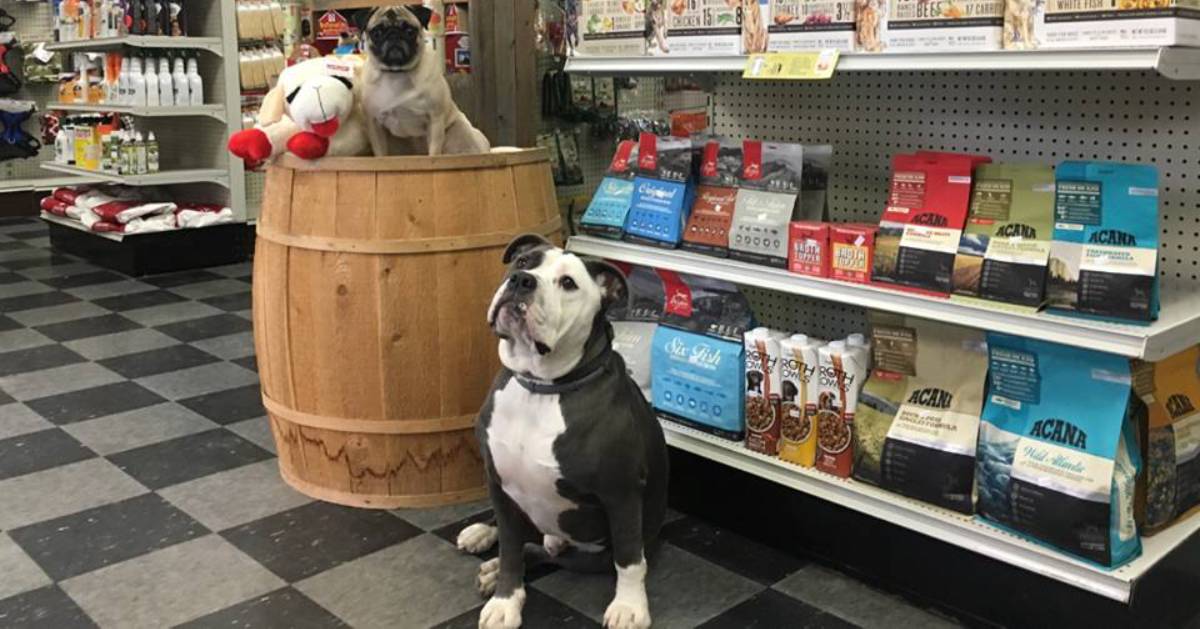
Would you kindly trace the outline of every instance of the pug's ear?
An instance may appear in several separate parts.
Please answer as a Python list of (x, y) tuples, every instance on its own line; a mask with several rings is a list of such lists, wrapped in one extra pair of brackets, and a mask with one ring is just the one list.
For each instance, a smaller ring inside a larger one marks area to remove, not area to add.
[(427, 29), (432, 16), (432, 10), (428, 7), (417, 5), (419, 6), (414, 6), (408, 7), (409, 9), (418, 20), (423, 28)]
[(602, 293), (602, 309), (607, 309), (615, 305), (628, 305), (629, 297), (629, 291), (626, 277), (617, 267), (607, 261), (596, 259), (585, 259), (584, 264), (589, 274), (600, 288)]
[(522, 253), (532, 248), (544, 245), (549, 246), (553, 245), (542, 236), (538, 234), (527, 233), (517, 236), (510, 242), (503, 253), (502, 262), (507, 265), (511, 263), (514, 259)]

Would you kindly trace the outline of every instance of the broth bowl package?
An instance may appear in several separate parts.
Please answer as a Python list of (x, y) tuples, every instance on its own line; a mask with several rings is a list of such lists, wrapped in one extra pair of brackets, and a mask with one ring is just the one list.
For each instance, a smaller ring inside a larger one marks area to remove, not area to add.
[(1146, 469), (1138, 494), (1139, 524), (1147, 535), (1157, 532), (1200, 504), (1200, 413), (1197, 409), (1200, 402), (1200, 348), (1195, 346), (1156, 362), (1133, 361), (1134, 389), (1147, 408), (1146, 421), (1139, 422), (1141, 453)]
[[(734, 214), (738, 183), (741, 170), (742, 150), (739, 144), (720, 138), (709, 138), (703, 140), (699, 161), (700, 169), (695, 197), (681, 245), (683, 249), (720, 257), (728, 256), (729, 232)], [(693, 146), (700, 143), (693, 139)]]
[(983, 332), (972, 329), (895, 315), (872, 314), (872, 345), (876, 366), (860, 395), (856, 420), (854, 477), (901, 494), (967, 514), (974, 511), (975, 456), (987, 363)]
[(781, 459), (805, 467), (814, 467), (817, 449), (816, 426), (816, 417), (820, 386), (818, 375), (819, 363), (819, 349), (825, 342), (801, 334), (797, 334), (780, 340), (780, 407), (781, 429), (779, 455)]
[(634, 194), (634, 167), (637, 162), (638, 152), (637, 142), (626, 140), (618, 143), (616, 152), (586, 211), (581, 218), (580, 229), (587, 233), (600, 236), (620, 238)]
[(1116, 567), (1140, 553), (1140, 541), (1135, 520), (1135, 483), (1141, 463), (1134, 426), (1128, 415), (1131, 404), (1130, 365), (1124, 357), (1034, 340), (989, 333), (989, 390), (980, 427), (977, 469), (979, 514), (987, 520), (1103, 566)]
[(637, 168), (632, 199), (624, 228), (625, 240), (667, 248), (675, 248), (679, 243), (691, 206), (691, 198), (694, 191), (692, 176), (692, 148), (690, 139), (641, 133), (639, 140)]
[(1104, 162), (1068, 162), (1060, 163), (1056, 170), (1055, 224), (1051, 248), (1047, 297), (1048, 307), (1094, 317), (1148, 322), (1157, 318), (1159, 304), (1157, 267), (1159, 230), (1157, 170), (1153, 166)]
[(784, 334), (760, 326), (744, 334), (745, 367), (744, 371), (746, 387), (745, 391), (746, 447), (753, 451), (773, 456), (777, 454), (780, 440), (781, 368), (780, 341)]
[(742, 174), (729, 241), (730, 258), (786, 269), (789, 243), (789, 224), (793, 219), (803, 184), (802, 175), (804, 166), (803, 147), (798, 144), (768, 143), (747, 139), (743, 144)]

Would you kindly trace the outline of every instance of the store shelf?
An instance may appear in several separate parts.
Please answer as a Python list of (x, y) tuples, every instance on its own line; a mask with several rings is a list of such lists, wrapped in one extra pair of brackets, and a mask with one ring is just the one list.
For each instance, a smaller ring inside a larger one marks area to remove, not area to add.
[[(1168, 47), (1088, 50), (1038, 50), (937, 53), (842, 53), (836, 70), (840, 72), (879, 71), (1048, 71), (1061, 70), (1111, 71), (1118, 70), (1153, 70), (1168, 78), (1180, 80), (1200, 80), (1200, 49)], [(587, 73), (603, 75), (659, 75), (683, 73), (743, 72), (746, 62), (746, 56), (698, 57), (573, 57), (567, 61), (566, 70), (572, 73)]]
[(117, 242), (121, 242), (125, 238), (124, 234), (112, 232), (97, 232), (89, 229), (78, 221), (58, 216), (41, 211), (40, 218), (44, 221), (60, 225), (73, 229), (101, 238)]
[(1112, 571), (1073, 558), (988, 525), (974, 518), (907, 498), (868, 484), (832, 476), (747, 450), (741, 443), (726, 440), (664, 420), (662, 424), (669, 445), (901, 527), (1122, 603), (1129, 602), (1136, 581), (1190, 536), (1200, 530), (1200, 515), (1188, 517), (1152, 537), (1143, 538), (1143, 552), (1138, 558)]
[(1200, 336), (1200, 291), (1163, 285), (1159, 320), (1146, 326), (1110, 323), (1044, 313), (1032, 314), (957, 302), (871, 286), (792, 274), (784, 270), (674, 250), (669, 250), (586, 236), (570, 237), (568, 248), (574, 252), (730, 281), (735, 283), (872, 309), (898, 313), (991, 331), (1006, 333), (1148, 360), (1158, 360), (1194, 344)]
[(169, 170), (139, 175), (120, 175), (112, 173), (93, 171), (73, 166), (50, 162), (42, 162), (41, 168), (63, 173), (92, 176), (100, 180), (136, 186), (163, 185), (202, 182), (212, 182), (227, 186), (229, 182), (229, 174), (227, 170), (219, 168), (208, 168)]
[(46, 108), (51, 109), (74, 112), (110, 112), (126, 114), (141, 117), (185, 117), (208, 116), (220, 121), (225, 121), (224, 106), (217, 104), (208, 104), (196, 106), (174, 106), (138, 107), (127, 105), (123, 105), (99, 103), (47, 103)]
[(20, 178), (0, 181), (0, 193), (52, 190), (59, 187), (99, 182), (103, 179), (87, 175), (72, 175), (68, 176), (55, 176)]
[(204, 50), (218, 56), (223, 56), (223, 45), (221, 37), (188, 37), (137, 35), (128, 35), (121, 37), (99, 38), (47, 43), (45, 49), (53, 51), (96, 51), (109, 50), (126, 46), (141, 48), (163, 48)]

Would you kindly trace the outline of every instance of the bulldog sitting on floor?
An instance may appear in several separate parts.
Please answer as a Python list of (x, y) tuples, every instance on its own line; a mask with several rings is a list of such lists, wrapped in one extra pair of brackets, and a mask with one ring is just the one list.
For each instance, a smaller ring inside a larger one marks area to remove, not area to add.
[(647, 548), (653, 546), (666, 512), (667, 454), (662, 430), (652, 410), (612, 346), (613, 331), (604, 314), (608, 306), (629, 296), (624, 275), (605, 261), (576, 257), (534, 234), (514, 238), (502, 257), (509, 270), (489, 306), (488, 321), (498, 337), (502, 367), (480, 412), (476, 431), (485, 462), (496, 524), (474, 524), (461, 531), (457, 544), (468, 552), (483, 552), (499, 539), (499, 557), (480, 565), (479, 591), (491, 597), (480, 612), (480, 628), (519, 627), (525, 596), (523, 582), (526, 566), (547, 561), (575, 571), (616, 573), (616, 592), (604, 615), (604, 625), (612, 629), (641, 628), (651, 626), (645, 585)]

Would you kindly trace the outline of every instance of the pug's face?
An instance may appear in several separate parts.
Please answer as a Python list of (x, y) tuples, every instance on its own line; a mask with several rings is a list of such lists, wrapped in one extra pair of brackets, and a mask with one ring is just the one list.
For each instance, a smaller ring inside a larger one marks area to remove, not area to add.
[(423, 30), (428, 21), (427, 8), (419, 14), (404, 6), (396, 5), (380, 7), (373, 11), (368, 21), (366, 29), (367, 50), (370, 55), (385, 71), (408, 71), (416, 65), (424, 51)]

